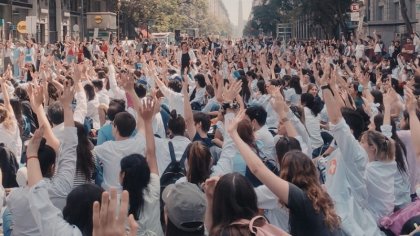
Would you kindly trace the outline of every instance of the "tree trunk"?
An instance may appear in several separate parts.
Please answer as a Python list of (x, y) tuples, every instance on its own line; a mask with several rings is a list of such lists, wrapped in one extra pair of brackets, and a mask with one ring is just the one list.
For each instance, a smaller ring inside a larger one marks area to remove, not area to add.
[(401, 13), (403, 19), (406, 26), (408, 36), (409, 34), (410, 36), (413, 32), (413, 29), (408, 16), (407, 12), (407, 8), (405, 0), (400, 0), (399, 3), (400, 3)]

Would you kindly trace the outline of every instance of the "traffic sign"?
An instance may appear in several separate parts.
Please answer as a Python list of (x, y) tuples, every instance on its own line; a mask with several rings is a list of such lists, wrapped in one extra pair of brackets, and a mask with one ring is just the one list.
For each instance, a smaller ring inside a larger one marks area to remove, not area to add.
[(18, 21), (17, 27), (17, 31), (20, 33), (27, 33), (27, 26), (26, 21), (20, 21), (19, 23)]
[(359, 12), (360, 8), (359, 4), (357, 3), (352, 3), (350, 7), (351, 12)]
[(79, 27), (76, 23), (74, 26), (73, 24), (73, 31), (75, 32), (79, 32)]

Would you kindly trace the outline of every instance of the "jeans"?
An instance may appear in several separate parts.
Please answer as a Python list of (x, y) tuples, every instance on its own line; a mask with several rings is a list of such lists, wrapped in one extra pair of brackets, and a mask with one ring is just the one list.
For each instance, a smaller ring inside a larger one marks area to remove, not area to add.
[(3, 235), (6, 236), (10, 236), (12, 232), (12, 217), (10, 212), (7, 207), (4, 211), (2, 219), (3, 221)]

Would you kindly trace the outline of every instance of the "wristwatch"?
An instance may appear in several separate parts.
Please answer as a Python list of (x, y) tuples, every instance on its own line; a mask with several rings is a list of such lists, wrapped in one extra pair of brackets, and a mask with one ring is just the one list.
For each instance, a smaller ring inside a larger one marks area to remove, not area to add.
[(231, 109), (235, 109), (239, 108), (239, 104), (235, 101), (232, 101), (228, 102), (224, 102), (222, 103), (222, 107), (224, 110)]

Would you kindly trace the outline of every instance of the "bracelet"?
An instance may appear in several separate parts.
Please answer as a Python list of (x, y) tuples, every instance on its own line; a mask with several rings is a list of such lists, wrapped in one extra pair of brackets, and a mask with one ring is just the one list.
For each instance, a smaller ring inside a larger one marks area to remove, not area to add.
[(326, 90), (326, 89), (330, 90), (330, 91), (334, 97), (334, 93), (331, 88), (329, 84), (326, 85), (322, 86), (321, 85), (321, 90)]
[(27, 158), (27, 162), (31, 159), (38, 159), (38, 157), (36, 156), (31, 156)]

